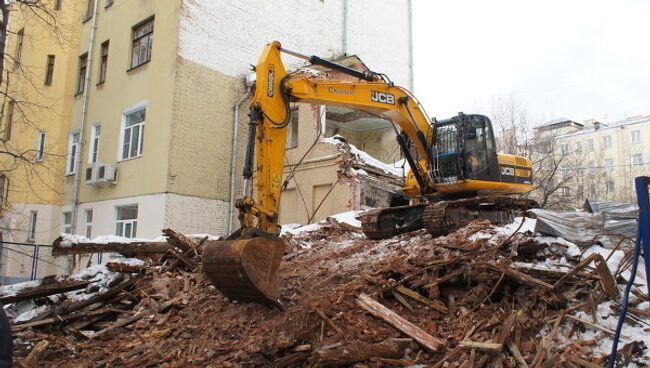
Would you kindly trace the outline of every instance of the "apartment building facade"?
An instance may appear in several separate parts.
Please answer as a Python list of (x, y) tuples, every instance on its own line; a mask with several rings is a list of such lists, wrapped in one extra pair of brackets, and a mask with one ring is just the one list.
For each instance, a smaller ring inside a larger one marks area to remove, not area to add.
[(8, 40), (6, 45), (5, 72), (3, 79), (3, 107), (1, 137), (2, 151), (9, 153), (0, 155), (0, 190), (2, 194), (2, 240), (0, 283), (11, 283), (37, 278), (65, 270), (66, 258), (37, 263), (34, 259), (48, 250), (38, 245), (51, 243), (53, 233), (59, 232), (63, 191), (62, 175), (67, 147), (72, 105), (74, 75), (73, 71), (76, 66), (78, 37), (80, 26), (78, 1), (67, 1), (64, 7), (60, 1), (53, 0), (38, 3), (32, 8), (14, 6), (10, 11)]
[[(80, 0), (62, 2), (73, 14), (72, 27), (76, 36), (67, 51), (70, 59), (66, 85), (57, 93), (69, 99), (60, 105), (68, 112), (61, 117), (65, 124), (58, 130), (62, 162), (55, 168), (59, 175), (57, 201), (46, 210), (37, 209), (38, 224), (30, 229), (38, 233), (37, 243), (49, 244), (62, 232), (80, 234), (92, 238), (103, 234), (155, 239), (164, 227), (171, 227), (187, 233), (209, 233), (223, 235), (237, 226), (232, 200), (241, 195), (241, 171), (244, 149), (248, 91), (246, 80), (251, 75), (250, 64), (255, 64), (264, 45), (278, 39), (286, 47), (303, 52), (333, 58), (357, 53), (371, 69), (387, 73), (399, 85), (412, 87), (411, 0), (377, 4), (370, 1), (326, 1), (282, 2), (187, 0)], [(300, 134), (296, 133), (292, 152), (288, 152), (288, 163), (297, 162), (297, 155), (312, 144), (318, 128), (334, 132), (341, 123), (327, 118), (349, 112), (304, 105), (296, 107), (300, 110)], [(312, 167), (302, 194), (311, 202), (319, 202), (322, 188), (336, 180), (336, 147), (321, 144), (311, 153)], [(381, 148), (390, 132), (386, 122), (374, 124), (365, 117), (366, 123), (352, 124), (354, 128), (339, 127), (338, 133), (346, 132), (359, 145), (379, 153), (395, 150)], [(349, 207), (349, 197), (336, 200), (319, 212), (317, 219)], [(287, 58), (287, 65), (299, 67), (301, 61)], [(19, 239), (27, 234), (11, 230)]]
[(553, 193), (554, 202), (563, 203), (565, 207), (580, 207), (586, 199), (603, 199), (634, 203), (636, 196), (633, 182), (635, 176), (650, 175), (650, 115), (629, 117), (625, 119), (609, 123), (603, 123), (592, 119), (579, 123), (567, 119), (563, 119), (535, 128), (535, 139), (537, 147), (545, 146), (541, 151), (553, 151), (555, 169), (552, 179), (558, 189)]

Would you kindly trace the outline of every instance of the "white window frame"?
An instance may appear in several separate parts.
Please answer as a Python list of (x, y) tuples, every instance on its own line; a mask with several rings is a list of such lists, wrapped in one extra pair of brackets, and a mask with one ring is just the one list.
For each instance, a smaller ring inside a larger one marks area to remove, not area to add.
[(99, 144), (101, 136), (101, 123), (96, 123), (92, 125), (91, 130), (90, 146), (88, 152), (88, 164), (93, 164), (97, 163), (97, 161), (99, 150)]
[[(61, 228), (61, 232), (65, 234), (72, 234), (72, 224), (73, 218), (72, 213), (71, 211), (67, 211), (62, 213), (62, 219), (61, 224), (62, 224)], [(66, 221), (69, 220), (69, 222)]]
[(36, 153), (36, 161), (41, 163), (44, 159), (45, 153), (45, 148), (46, 132), (42, 130), (38, 132), (37, 142)]
[(610, 135), (606, 135), (608, 136), (603, 136), (603, 149), (608, 149), (612, 147), (612, 136)]
[[(128, 205), (121, 205), (115, 207), (115, 227), (115, 234), (122, 237), (133, 238), (137, 237), (137, 228), (139, 208), (138, 204), (130, 204)], [(126, 208), (129, 207), (136, 207), (136, 219), (126, 219), (120, 220), (119, 212), (121, 208)], [(128, 235), (125, 231), (128, 224), (130, 227), (130, 232)]]
[(92, 228), (93, 220), (94, 216), (93, 209), (85, 209), (84, 211), (85, 227), (85, 235), (88, 239), (92, 239)]
[(603, 167), (606, 168), (610, 168), (614, 167), (614, 160), (612, 159), (604, 159), (603, 162)]
[(569, 154), (570, 152), (570, 147), (568, 143), (566, 143), (562, 145), (562, 150), (561, 148), (562, 154)]
[(642, 153), (638, 153), (636, 154), (632, 154), (631, 157), (631, 164), (632, 166), (636, 166), (643, 165), (643, 155)]
[(636, 143), (640, 143), (641, 141), (641, 131), (637, 129), (630, 132), (630, 143), (634, 144)]
[[(80, 156), (79, 151), (81, 138), (79, 130), (74, 130), (69, 135), (68, 150), (66, 162), (65, 176), (75, 175), (77, 171), (77, 161)], [(73, 142), (74, 136), (77, 136), (77, 142)]]
[(588, 139), (587, 141), (586, 139), (587, 145), (587, 150), (589, 151), (593, 151), (594, 149), (594, 140), (592, 139)]
[(615, 186), (615, 181), (611, 179), (610, 179), (606, 181), (606, 189), (608, 193), (612, 193), (615, 192), (616, 188), (615, 190), (616, 184)]
[[(143, 132), (146, 125), (147, 118), (149, 115), (150, 110), (148, 101), (144, 101), (126, 109), (122, 113), (122, 118), (120, 130), (120, 135), (119, 144), (117, 152), (117, 162), (125, 161), (137, 158), (143, 155), (144, 136)], [(145, 121), (136, 125), (141, 127), (139, 134), (138, 151), (140, 153), (135, 156), (127, 158), (123, 157), (123, 149), (125, 137), (125, 132), (127, 115), (137, 112), (144, 109), (145, 111)]]
[(583, 142), (580, 141), (576, 142), (576, 151), (577, 153), (581, 153), (582, 151), (582, 143)]
[(29, 215), (27, 233), (27, 242), (34, 242), (36, 237), (36, 228), (38, 216), (37, 218), (38, 211), (31, 210)]

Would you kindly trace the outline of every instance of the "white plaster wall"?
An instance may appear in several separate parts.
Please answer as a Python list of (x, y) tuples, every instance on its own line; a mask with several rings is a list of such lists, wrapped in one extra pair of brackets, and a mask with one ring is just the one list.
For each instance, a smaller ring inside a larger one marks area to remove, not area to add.
[(164, 222), (165, 226), (187, 234), (203, 234), (205, 233), (225, 236), (227, 231), (228, 202), (204, 198), (167, 193), (165, 203), (165, 215)]
[[(147, 195), (121, 198), (112, 200), (84, 203), (79, 206), (76, 224), (76, 233), (85, 235), (86, 227), (85, 209), (93, 209), (93, 224), (92, 237), (104, 235), (114, 235), (116, 228), (117, 211), (115, 207), (134, 204), (138, 204), (138, 212), (137, 237), (140, 238), (153, 239), (161, 236), (161, 231), (164, 225), (165, 203), (165, 194), (153, 194)], [(70, 206), (64, 206), (60, 212), (70, 211)]]
[[(274, 40), (280, 41), (286, 48), (306, 54), (328, 57), (341, 55), (345, 51), (348, 55), (357, 54), (370, 68), (387, 74), (399, 84), (408, 87), (409, 73), (409, 33), (408, 0), (398, 0), (381, 2), (368, 0), (348, 0), (347, 30), (347, 51), (343, 49), (343, 0), (262, 1), (256, 0), (184, 0), (181, 12), (179, 56), (228, 75), (235, 76), (250, 72), (250, 64), (256, 64), (264, 45)], [(284, 60), (289, 66), (303, 61), (287, 56)]]

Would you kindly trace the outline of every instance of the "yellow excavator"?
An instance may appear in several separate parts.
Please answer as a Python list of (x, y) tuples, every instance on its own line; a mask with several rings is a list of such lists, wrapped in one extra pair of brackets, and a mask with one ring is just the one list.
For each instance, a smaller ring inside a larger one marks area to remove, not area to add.
[[(431, 120), (416, 98), (406, 89), (396, 86), (383, 74), (357, 70), (314, 56), (308, 56), (283, 48), (277, 40), (265, 47), (255, 68), (256, 78), (254, 95), (250, 106), (247, 147), (243, 171), (244, 181), (244, 196), (236, 202), (241, 228), (224, 240), (208, 242), (204, 247), (202, 263), (205, 271), (215, 286), (230, 299), (279, 305), (279, 268), (285, 249), (284, 243), (279, 237), (279, 210), (282, 187), (285, 142), (292, 111), (289, 103), (298, 102), (355, 109), (379, 116), (391, 122), (396, 134), (398, 143), (410, 169), (405, 179), (404, 194), (411, 199), (408, 205), (368, 210), (360, 216), (363, 231), (368, 238), (379, 239), (423, 228), (435, 236), (443, 235), (475, 219), (487, 218), (496, 223), (501, 223), (512, 219), (514, 212), (537, 206), (534, 201), (513, 196), (532, 190), (532, 162), (524, 157), (497, 153), (491, 122), (486, 116), (462, 114), (446, 120)], [(341, 79), (330, 78), (331, 73), (311, 74), (298, 72), (288, 73), (281, 59), (282, 53), (306, 60), (312, 65), (318, 65), (349, 77)]]

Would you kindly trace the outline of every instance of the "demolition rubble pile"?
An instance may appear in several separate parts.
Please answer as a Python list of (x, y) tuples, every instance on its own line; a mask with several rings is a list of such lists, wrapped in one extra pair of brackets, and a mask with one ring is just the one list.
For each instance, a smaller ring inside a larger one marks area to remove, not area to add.
[[(21, 366), (68, 367), (296, 367), (339, 366), (374, 367), (599, 367), (604, 364), (617, 318), (621, 286), (629, 276), (630, 255), (624, 243), (612, 250), (593, 245), (582, 249), (562, 239), (536, 236), (527, 231), (529, 219), (498, 228), (479, 220), (447, 236), (433, 239), (422, 230), (379, 241), (367, 240), (354, 224), (330, 220), (315, 226), (290, 230), (284, 234), (291, 248), (281, 265), (282, 310), (228, 300), (209, 283), (200, 266), (200, 254), (204, 239), (196, 241), (168, 229), (166, 242), (158, 242), (156, 253), (149, 242), (131, 246), (130, 255), (142, 259), (96, 266), (79, 276), (55, 282), (67, 288), (54, 295), (56, 285), (44, 285), (16, 291), (12, 301), (22, 300), (19, 295), (29, 293), (39, 312), (13, 323), (17, 360)], [(648, 365), (650, 312), (644, 283), (633, 288), (630, 312), (623, 334), (619, 360), (631, 367)], [(82, 249), (83, 243), (68, 249)]]

